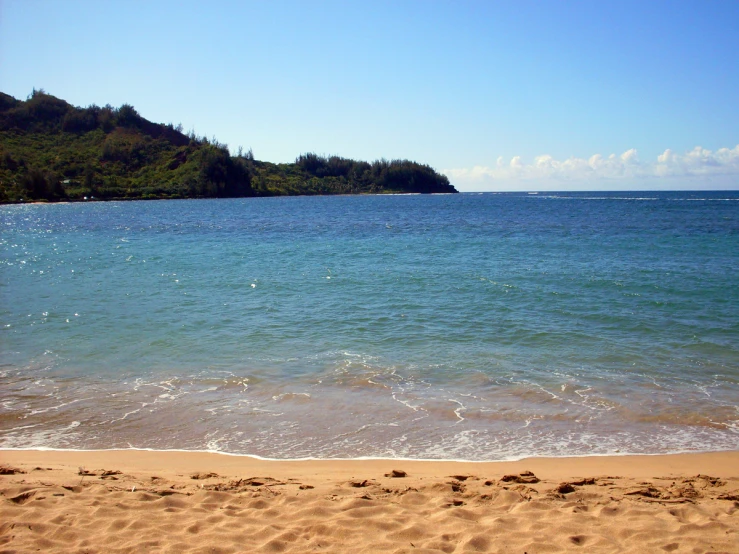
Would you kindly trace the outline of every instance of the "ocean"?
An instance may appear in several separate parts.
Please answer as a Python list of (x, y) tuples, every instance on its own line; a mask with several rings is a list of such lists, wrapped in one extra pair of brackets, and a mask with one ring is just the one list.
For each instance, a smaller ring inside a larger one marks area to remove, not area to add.
[(535, 456), (565, 456), (734, 450), (739, 448), (739, 191), (342, 196), (0, 206), (0, 448), (108, 449), (125, 448), (215, 451), (280, 459), (374, 457), (489, 461)]

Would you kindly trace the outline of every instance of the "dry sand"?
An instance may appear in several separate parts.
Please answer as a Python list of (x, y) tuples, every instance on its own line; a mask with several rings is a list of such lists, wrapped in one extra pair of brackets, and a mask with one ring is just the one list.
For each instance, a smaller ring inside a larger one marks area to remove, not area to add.
[(417, 462), (382, 460), (278, 462), (202, 453), (124, 451), (80, 452), (0, 451), (0, 504), (0, 552), (408, 552), (529, 552), (739, 552), (739, 452), (680, 455), (539, 459), (497, 463)]

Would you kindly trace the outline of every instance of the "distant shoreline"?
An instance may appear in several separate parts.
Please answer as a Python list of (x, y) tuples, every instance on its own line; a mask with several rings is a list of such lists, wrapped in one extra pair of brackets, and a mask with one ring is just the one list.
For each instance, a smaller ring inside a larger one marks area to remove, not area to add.
[(168, 201), (169, 200), (230, 200), (263, 198), (328, 197), (350, 197), (373, 196), (449, 196), (456, 193), (429, 193), (407, 192), (384, 192), (372, 193), (360, 192), (358, 193), (316, 194), (273, 195), (242, 197), (194, 197), (172, 198), (167, 197), (155, 198), (101, 198), (79, 199), (49, 200), (35, 200), (12, 202), (0, 202), (0, 205), (30, 205), (35, 204), (39, 205), (54, 204), (80, 204), (102, 202)]

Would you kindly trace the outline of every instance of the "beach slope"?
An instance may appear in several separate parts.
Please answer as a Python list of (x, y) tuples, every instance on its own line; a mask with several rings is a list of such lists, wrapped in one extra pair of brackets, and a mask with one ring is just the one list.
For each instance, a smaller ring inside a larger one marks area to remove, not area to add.
[(130, 451), (0, 451), (0, 552), (286, 552), (528, 552), (739, 552), (739, 452), (676, 455), (534, 459), (511, 462), (478, 463), (381, 460), (323, 461), (273, 461), (206, 453)]

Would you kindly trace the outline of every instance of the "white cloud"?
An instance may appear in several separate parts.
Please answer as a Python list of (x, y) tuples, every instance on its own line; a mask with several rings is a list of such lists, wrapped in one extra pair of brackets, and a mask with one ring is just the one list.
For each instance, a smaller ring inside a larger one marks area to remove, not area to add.
[(671, 176), (692, 175), (696, 176), (713, 175), (739, 175), (739, 144), (732, 149), (722, 148), (714, 152), (698, 146), (683, 155), (677, 155), (669, 149), (659, 156), (655, 169), (655, 174), (662, 176)]
[(732, 179), (730, 188), (739, 188), (739, 144), (732, 149), (722, 148), (714, 152), (698, 146), (682, 155), (667, 149), (654, 160), (641, 162), (635, 149), (630, 149), (620, 155), (612, 154), (605, 157), (597, 153), (586, 159), (574, 157), (563, 160), (558, 160), (549, 155), (539, 155), (530, 163), (525, 162), (521, 156), (515, 156), (508, 162), (502, 157), (497, 158), (495, 165), (441, 170), (461, 190), (477, 190), (501, 188), (518, 189), (543, 185), (547, 188), (609, 188), (641, 186), (648, 189), (657, 186), (668, 186), (678, 180), (686, 186), (701, 179), (712, 178)]

